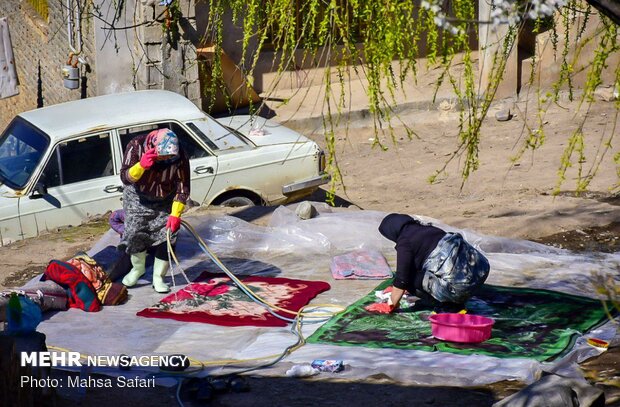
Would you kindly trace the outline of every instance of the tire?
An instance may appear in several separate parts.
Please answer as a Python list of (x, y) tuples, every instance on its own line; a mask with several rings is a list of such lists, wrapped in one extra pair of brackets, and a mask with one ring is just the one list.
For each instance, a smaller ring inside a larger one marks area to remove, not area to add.
[(247, 197), (243, 196), (235, 196), (228, 198), (226, 198), (218, 204), (221, 206), (228, 207), (255, 206), (255, 202), (251, 199)]

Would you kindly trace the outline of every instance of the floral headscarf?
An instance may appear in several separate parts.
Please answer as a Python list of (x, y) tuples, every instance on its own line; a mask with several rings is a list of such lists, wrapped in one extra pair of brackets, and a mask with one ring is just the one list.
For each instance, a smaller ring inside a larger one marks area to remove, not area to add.
[(147, 136), (145, 143), (146, 151), (156, 147), (156, 149), (158, 156), (178, 156), (179, 152), (179, 141), (177, 135), (171, 130), (165, 128), (152, 131)]

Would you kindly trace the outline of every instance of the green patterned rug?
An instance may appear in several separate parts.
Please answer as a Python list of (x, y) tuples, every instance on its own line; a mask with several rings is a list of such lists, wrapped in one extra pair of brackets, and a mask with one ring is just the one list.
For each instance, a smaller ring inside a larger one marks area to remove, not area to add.
[(429, 351), (442, 351), (461, 354), (481, 354), (505, 358), (523, 357), (546, 361), (562, 356), (571, 349), (577, 337), (607, 321), (601, 302), (593, 299), (545, 290), (485, 285), (466, 305), (468, 313), (492, 317), (495, 321), (490, 340), (477, 344), (464, 344), (440, 341), (431, 336), (431, 328), (428, 319), (432, 309), (416, 304), (389, 315), (369, 313), (363, 307), (376, 301), (374, 292), (391, 285), (388, 279), (363, 298), (350, 306), (342, 313), (332, 318), (307, 339), (311, 343), (323, 343), (346, 346), (361, 346), (373, 348), (390, 348)]

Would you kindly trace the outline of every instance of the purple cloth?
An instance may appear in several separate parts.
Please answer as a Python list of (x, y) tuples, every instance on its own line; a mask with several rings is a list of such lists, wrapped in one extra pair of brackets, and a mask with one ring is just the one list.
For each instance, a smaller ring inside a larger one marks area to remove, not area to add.
[(112, 229), (118, 233), (122, 236), (124, 232), (125, 214), (124, 210), (120, 209), (113, 212), (112, 213), (109, 218), (109, 223)]
[(382, 254), (378, 251), (374, 250), (360, 250), (333, 257), (331, 264), (331, 270), (332, 274), (335, 279), (383, 279), (390, 278), (392, 275), (390, 268)]

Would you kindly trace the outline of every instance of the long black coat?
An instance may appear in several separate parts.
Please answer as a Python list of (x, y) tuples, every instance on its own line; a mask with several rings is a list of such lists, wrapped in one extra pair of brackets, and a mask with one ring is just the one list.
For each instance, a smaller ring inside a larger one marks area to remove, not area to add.
[(434, 250), (438, 243), (447, 233), (441, 229), (430, 225), (424, 225), (408, 215), (398, 214), (393, 213), (386, 216), (382, 221), (379, 227), (380, 233), (388, 239), (396, 243), (397, 259), (397, 266), (393, 284), (396, 288), (407, 290), (414, 295), (416, 289), (421, 291), (423, 274), (422, 267), (429, 254)]

